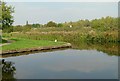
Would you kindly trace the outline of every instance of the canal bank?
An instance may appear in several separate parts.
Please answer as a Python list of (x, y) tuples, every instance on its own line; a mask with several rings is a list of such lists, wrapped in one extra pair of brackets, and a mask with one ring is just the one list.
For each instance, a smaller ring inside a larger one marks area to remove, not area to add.
[(69, 43), (64, 44), (55, 46), (42, 46), (44, 47), (40, 46), (42, 47), (29, 48), (17, 50), (14, 50), (2, 51), (1, 55), (11, 54), (18, 53), (30, 52), (35, 51), (40, 51), (49, 50), (58, 49), (67, 48), (71, 48), (73, 46)]

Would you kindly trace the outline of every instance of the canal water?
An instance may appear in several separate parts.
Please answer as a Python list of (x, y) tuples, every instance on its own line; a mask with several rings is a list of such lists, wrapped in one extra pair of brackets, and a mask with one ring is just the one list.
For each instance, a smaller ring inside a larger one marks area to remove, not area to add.
[[(17, 79), (118, 79), (118, 56), (114, 55), (110, 55), (106, 53), (99, 50), (99, 51), (95, 49), (67, 49), (63, 50), (59, 50), (46, 52), (35, 53), (32, 53), (28, 55), (24, 55), (11, 57), (6, 57), (4, 62), (6, 65), (10, 63), (10, 65), (9, 66), (13, 68), (10, 68), (15, 70), (9, 70), (10, 72), (6, 74), (6, 73), (3, 72), (3, 77), (4, 79), (7, 75), (8, 78)], [(7, 68), (8, 67), (4, 67), (3, 69)]]

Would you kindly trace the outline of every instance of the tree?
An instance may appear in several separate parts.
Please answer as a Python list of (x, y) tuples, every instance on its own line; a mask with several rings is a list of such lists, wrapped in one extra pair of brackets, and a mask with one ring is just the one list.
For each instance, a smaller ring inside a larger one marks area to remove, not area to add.
[(37, 23), (36, 24), (32, 24), (33, 29), (34, 28), (38, 28), (41, 27), (41, 24)]
[(16, 78), (14, 76), (16, 69), (13, 62), (9, 61), (5, 61), (3, 58), (1, 61), (0, 59), (0, 67), (3, 67), (1, 68), (2, 70), (2, 81), (7, 81), (5, 80), (12, 81), (16, 81)]
[(5, 2), (1, 2), (1, 5), (0, 6), (2, 15), (1, 16), (0, 21), (2, 24), (2, 30), (7, 30), (7, 32), (10, 32), (11, 30), (12, 25), (14, 21), (12, 14), (13, 12), (14, 14), (14, 8), (11, 6), (7, 6)]
[(63, 27), (63, 25), (64, 24), (60, 23), (56, 26), (61, 27)]
[(87, 27), (91, 26), (90, 25), (90, 21), (87, 19), (83, 22), (85, 22), (84, 26)]
[(51, 21), (49, 21), (46, 26), (49, 27), (57, 27), (57, 24), (55, 22)]

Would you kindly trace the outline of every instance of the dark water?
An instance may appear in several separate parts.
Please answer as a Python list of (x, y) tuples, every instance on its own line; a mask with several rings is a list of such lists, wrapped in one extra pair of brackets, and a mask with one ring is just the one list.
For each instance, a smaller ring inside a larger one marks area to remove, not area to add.
[(89, 50), (71, 49), (64, 49), (66, 50), (53, 51), (49, 52), (37, 53), (26, 55), (19, 56), (13, 57), (9, 57), (5, 58), (5, 62), (9, 61), (8, 62), (10, 63), (11, 61), (11, 65), (9, 65), (15, 69), (10, 71), (8, 74), (4, 74), (3, 77), (4, 79), (6, 75), (8, 78), (17, 79), (117, 79), (118, 77), (118, 56), (113, 55), (113, 56), (110, 55), (99, 50), (99, 51), (93, 49)]

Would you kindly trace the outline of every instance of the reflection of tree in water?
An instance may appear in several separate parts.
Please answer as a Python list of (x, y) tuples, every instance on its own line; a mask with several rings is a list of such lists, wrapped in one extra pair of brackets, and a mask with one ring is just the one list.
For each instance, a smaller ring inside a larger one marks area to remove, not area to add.
[(15, 80), (14, 75), (16, 70), (13, 62), (9, 61), (6, 61), (4, 59), (0, 60), (1, 62), (2, 60), (2, 64), (1, 63), (0, 66), (2, 65), (2, 80), (3, 81), (7, 80), (8, 81), (15, 81), (16, 79)]
[(74, 44), (72, 45), (76, 46), (74, 47), (81, 50), (86, 49), (87, 50), (91, 50), (96, 49), (97, 51), (101, 51), (111, 56), (113, 55), (118, 56), (120, 56), (120, 54), (119, 49), (118, 51), (119, 45), (118, 44), (108, 43), (102, 43), (104, 44), (100, 43), (91, 43), (87, 42), (89, 43), (78, 43), (74, 45)]

